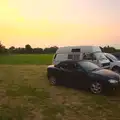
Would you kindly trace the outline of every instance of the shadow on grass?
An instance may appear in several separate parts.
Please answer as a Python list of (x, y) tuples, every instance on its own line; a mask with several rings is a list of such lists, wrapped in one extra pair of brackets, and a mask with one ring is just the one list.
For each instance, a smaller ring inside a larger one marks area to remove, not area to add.
[(116, 97), (120, 98), (120, 89), (118, 90), (110, 90), (105, 92), (105, 90), (103, 93), (99, 94), (95, 94), (91, 93), (89, 89), (83, 88), (79, 88), (75, 86), (65, 85), (59, 85), (56, 87), (63, 87), (72, 89), (82, 92), (82, 93), (94, 96), (101, 96), (112, 97)]

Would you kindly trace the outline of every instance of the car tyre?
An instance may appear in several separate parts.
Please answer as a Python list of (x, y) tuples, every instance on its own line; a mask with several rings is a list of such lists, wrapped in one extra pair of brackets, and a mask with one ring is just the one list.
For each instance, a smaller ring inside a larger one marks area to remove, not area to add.
[(93, 82), (90, 87), (90, 91), (94, 94), (101, 94), (103, 90), (102, 88), (102, 84), (99, 82)]
[(56, 77), (52, 76), (51, 76), (48, 78), (49, 80), (50, 85), (55, 86), (57, 85), (57, 82)]

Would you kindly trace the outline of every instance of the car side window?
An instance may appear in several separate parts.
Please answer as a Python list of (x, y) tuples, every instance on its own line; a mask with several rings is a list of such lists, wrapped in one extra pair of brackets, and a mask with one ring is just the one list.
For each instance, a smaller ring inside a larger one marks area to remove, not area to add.
[(75, 68), (76, 66), (76, 70), (80, 71), (84, 71), (83, 70), (80, 66), (79, 64), (76, 64)]
[(58, 68), (62, 68), (67, 70), (71, 70), (76, 69), (75, 66), (75, 64), (73, 63), (64, 63), (60, 64), (60, 67)]
[(73, 63), (69, 63), (67, 67), (68, 70), (72, 70), (76, 69), (75, 64)]
[(59, 68), (67, 69), (67, 65), (68, 67), (67, 63), (63, 63), (59, 65)]

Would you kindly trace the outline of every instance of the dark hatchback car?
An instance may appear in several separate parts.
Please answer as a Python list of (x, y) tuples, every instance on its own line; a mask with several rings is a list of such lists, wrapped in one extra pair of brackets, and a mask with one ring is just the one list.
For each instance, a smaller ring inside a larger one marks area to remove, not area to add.
[(73, 61), (64, 61), (56, 65), (52, 65), (48, 66), (47, 71), (47, 76), (50, 83), (52, 85), (64, 84), (69, 85), (72, 87), (82, 88), (86, 88), (90, 90), (91, 92), (95, 94), (99, 94), (103, 92), (103, 91), (112, 90), (120, 87), (120, 75), (110, 70), (104, 69), (102, 69), (96, 65), (90, 62), (86, 61), (79, 61), (81, 62)]

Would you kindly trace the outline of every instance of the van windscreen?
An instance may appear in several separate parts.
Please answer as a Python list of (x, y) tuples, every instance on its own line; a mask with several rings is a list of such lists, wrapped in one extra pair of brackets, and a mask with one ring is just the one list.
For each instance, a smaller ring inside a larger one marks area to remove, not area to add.
[(107, 60), (107, 57), (101, 52), (98, 52), (94, 53), (94, 54), (98, 60)]
[(55, 54), (54, 56), (54, 60), (56, 58), (57, 54)]

